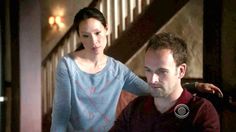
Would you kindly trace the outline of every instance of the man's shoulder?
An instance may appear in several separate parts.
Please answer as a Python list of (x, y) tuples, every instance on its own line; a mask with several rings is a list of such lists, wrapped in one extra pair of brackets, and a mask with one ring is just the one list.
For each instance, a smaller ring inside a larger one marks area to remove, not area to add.
[(198, 109), (199, 112), (199, 110), (203, 111), (201, 110), (205, 111), (208, 110), (206, 111), (216, 110), (213, 104), (211, 103), (213, 102), (211, 102), (207, 99), (203, 97), (200, 97), (196, 95), (194, 95), (192, 99), (193, 100), (191, 100), (189, 105), (191, 105), (189, 106), (193, 108), (191, 109)]
[(212, 104), (209, 100), (203, 97), (197, 96), (198, 95), (193, 95), (192, 102), (196, 104)]
[(219, 116), (217, 111), (213, 104), (207, 99), (202, 97), (197, 96), (193, 96), (192, 100), (191, 100), (189, 105), (190, 109), (190, 116), (192, 120), (194, 125), (199, 128), (199, 131), (205, 130), (212, 131), (216, 131), (218, 132), (220, 129)]

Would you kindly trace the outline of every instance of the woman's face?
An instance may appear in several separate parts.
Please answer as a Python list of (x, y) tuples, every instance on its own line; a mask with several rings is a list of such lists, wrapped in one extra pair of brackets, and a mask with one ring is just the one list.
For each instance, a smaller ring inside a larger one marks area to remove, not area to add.
[(94, 18), (88, 18), (90, 19), (83, 20), (79, 25), (79, 36), (80, 40), (82, 43), (86, 51), (93, 54), (103, 54), (105, 48), (107, 43), (107, 37), (106, 39), (107, 33), (107, 27), (104, 27), (100, 21)]

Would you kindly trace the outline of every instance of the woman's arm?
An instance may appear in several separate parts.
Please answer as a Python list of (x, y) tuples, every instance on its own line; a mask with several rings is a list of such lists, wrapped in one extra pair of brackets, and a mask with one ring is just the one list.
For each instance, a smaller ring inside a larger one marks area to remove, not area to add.
[(194, 82), (192, 83), (187, 83), (183, 84), (185, 88), (186, 88), (191, 92), (196, 92), (209, 93), (216, 94), (220, 97), (222, 98), (223, 97), (223, 93), (222, 92), (218, 87), (213, 84), (208, 83)]
[(57, 68), (56, 77), (56, 86), (54, 94), (53, 106), (52, 113), (52, 119), (51, 132), (65, 132), (67, 127), (68, 122), (70, 117), (71, 107), (71, 89), (70, 80), (68, 72), (68, 67), (67, 67), (64, 59), (62, 59), (58, 64)]

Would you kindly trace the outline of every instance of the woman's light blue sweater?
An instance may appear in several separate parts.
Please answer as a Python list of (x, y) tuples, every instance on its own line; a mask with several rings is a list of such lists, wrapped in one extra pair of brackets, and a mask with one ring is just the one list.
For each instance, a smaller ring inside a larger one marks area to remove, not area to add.
[(122, 89), (123, 89), (137, 95), (143, 95), (148, 93), (148, 85), (141, 79), (137, 76), (126, 66), (120, 62), (108, 56), (107, 65), (99, 72), (95, 74), (89, 74), (81, 70), (78, 66), (74, 60), (70, 55), (65, 55), (59, 62), (57, 67), (56, 80), (56, 86), (54, 96), (52, 119), (51, 132), (63, 132), (67, 131), (71, 132), (84, 131), (108, 131), (112, 126), (115, 120), (116, 109), (118, 102)]

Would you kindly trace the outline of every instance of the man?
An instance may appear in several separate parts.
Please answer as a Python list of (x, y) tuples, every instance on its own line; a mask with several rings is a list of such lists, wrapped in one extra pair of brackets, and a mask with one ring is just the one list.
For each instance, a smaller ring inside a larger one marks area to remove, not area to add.
[(170, 33), (161, 33), (153, 36), (148, 43), (146, 52), (145, 57), (145, 73), (151, 94), (151, 96), (146, 96), (138, 97), (133, 101), (126, 107), (118, 118), (114, 125), (110, 131), (146, 131), (144, 132), (153, 131), (164, 132), (179, 131), (183, 132), (183, 131), (214, 132), (220, 132), (220, 124), (218, 114), (216, 110), (212, 104), (207, 100), (200, 97), (194, 96), (181, 86), (181, 80), (184, 76), (187, 68), (187, 46), (183, 40)]

